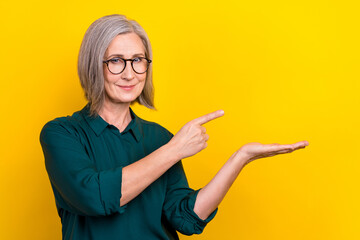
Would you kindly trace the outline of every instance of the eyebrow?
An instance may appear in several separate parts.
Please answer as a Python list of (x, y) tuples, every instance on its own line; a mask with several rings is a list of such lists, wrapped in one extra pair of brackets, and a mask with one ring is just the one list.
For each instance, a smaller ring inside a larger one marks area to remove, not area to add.
[[(123, 57), (125, 56), (121, 54), (120, 54), (113, 54), (107, 57), (108, 58), (116, 56)], [(133, 54), (132, 57), (142, 56), (146, 56), (142, 53), (135, 53), (137, 54)]]

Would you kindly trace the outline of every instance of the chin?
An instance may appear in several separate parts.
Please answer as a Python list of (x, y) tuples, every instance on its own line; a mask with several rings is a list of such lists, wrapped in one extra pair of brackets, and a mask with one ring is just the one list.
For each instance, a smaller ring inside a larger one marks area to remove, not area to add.
[(139, 96), (135, 97), (125, 98), (119, 98), (115, 99), (115, 102), (120, 103), (130, 103), (130, 104), (138, 99)]
[(133, 92), (126, 92), (114, 91), (106, 94), (109, 101), (118, 104), (124, 103), (128, 103), (130, 104), (138, 99), (142, 92), (143, 91)]

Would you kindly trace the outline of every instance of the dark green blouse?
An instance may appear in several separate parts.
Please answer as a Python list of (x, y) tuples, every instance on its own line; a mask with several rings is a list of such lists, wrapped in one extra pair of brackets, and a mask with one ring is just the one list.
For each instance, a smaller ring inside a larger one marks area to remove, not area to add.
[(189, 188), (181, 160), (148, 187), (142, 193), (125, 205), (120, 207), (122, 168), (143, 158), (166, 143), (172, 138), (173, 134), (157, 123), (146, 121), (140, 118), (130, 109), (132, 119), (124, 131), (120, 132), (114, 125), (109, 124), (99, 116), (95, 117), (89, 117), (89, 106), (87, 105), (80, 111), (76, 112), (71, 116), (57, 118), (45, 124), (40, 134), (40, 142), (44, 153), (46, 169), (50, 180), (62, 226), (63, 239), (81, 240), (86, 239), (100, 240), (123, 239), (178, 239), (176, 230), (186, 235), (197, 234), (201, 233), (208, 222), (215, 216), (217, 209), (205, 220), (201, 220), (193, 210), (194, 205), (198, 191)]

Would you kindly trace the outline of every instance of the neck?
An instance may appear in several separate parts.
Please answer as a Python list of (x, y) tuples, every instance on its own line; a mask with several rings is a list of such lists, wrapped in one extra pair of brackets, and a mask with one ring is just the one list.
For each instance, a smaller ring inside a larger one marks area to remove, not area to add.
[(127, 126), (129, 124), (131, 120), (131, 116), (129, 108), (130, 107), (130, 103), (120, 103), (122, 104), (117, 103), (113, 103), (108, 101), (104, 101), (104, 103), (102, 107), (99, 112), (99, 115), (108, 123), (118, 128), (121, 133)]

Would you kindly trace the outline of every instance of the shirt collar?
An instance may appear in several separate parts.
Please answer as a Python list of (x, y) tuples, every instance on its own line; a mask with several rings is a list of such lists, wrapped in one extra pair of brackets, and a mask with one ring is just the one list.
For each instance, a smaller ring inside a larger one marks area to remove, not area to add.
[[(89, 125), (98, 137), (102, 133), (106, 127), (110, 125), (110, 124), (105, 121), (100, 115), (92, 116), (90, 116), (90, 107), (88, 103), (81, 111), (85, 119)], [(141, 139), (142, 135), (141, 135), (139, 118), (133, 111), (131, 107), (129, 107), (130, 112), (132, 119), (131, 121), (122, 133), (127, 133), (125, 132), (130, 131), (138, 143)]]

